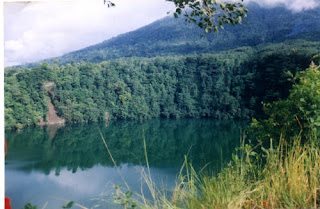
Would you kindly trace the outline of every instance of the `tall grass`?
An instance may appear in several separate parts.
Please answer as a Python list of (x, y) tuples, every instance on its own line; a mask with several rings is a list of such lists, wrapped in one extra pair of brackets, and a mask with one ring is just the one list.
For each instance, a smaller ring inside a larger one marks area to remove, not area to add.
[(149, 173), (143, 172), (142, 176), (147, 184), (149, 189), (152, 194), (152, 200), (148, 199), (143, 194), (133, 200), (139, 208), (249, 208), (320, 208), (320, 149), (314, 137), (302, 145), (300, 136), (295, 136), (292, 144), (288, 145), (285, 139), (281, 137), (280, 142), (277, 146), (273, 147), (271, 139), (269, 148), (264, 148), (259, 145), (254, 148), (244, 142), (241, 145), (234, 154), (231, 161), (219, 174), (210, 176), (199, 173), (188, 162), (186, 158), (180, 174), (175, 187), (170, 196), (161, 190), (157, 189), (151, 178)]
[(280, 146), (276, 149), (270, 149), (267, 153), (267, 163), (266, 163), (261, 176), (258, 180), (260, 189), (252, 194), (252, 198), (257, 201), (259, 200), (265, 202), (265, 204), (271, 208), (316, 208), (320, 207), (320, 185), (319, 181), (320, 177), (320, 150), (315, 144), (310, 142), (306, 144), (301, 145), (299, 136), (295, 138), (293, 146), (289, 148), (285, 146)]

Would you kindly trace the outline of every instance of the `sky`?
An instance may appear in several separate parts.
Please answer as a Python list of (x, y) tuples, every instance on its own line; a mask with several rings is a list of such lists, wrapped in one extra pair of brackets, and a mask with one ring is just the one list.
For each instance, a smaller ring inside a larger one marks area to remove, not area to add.
[[(167, 12), (174, 12), (174, 7), (173, 3), (162, 0), (113, 0), (117, 7), (109, 8), (104, 4), (104, 0), (72, 0), (66, 1), (61, 0), (57, 1), (33, 1), (26, 3), (21, 2), (17, 3), (7, 1), (4, 5), (4, 65), (9, 66), (38, 61), (47, 58), (60, 56), (66, 53), (99, 43), (120, 34), (131, 31), (148, 24), (167, 15)], [(281, 4), (294, 12), (310, 9), (320, 5), (320, 0), (244, 0), (244, 2), (256, 1), (261, 5), (265, 7), (273, 7)]]
[(261, 5), (261, 6), (268, 7), (273, 7), (281, 5), (283, 5), (288, 9), (294, 12), (300, 12), (304, 10), (312, 9), (320, 5), (320, 0), (244, 0), (244, 2), (247, 2), (254, 1)]
[(163, 0), (113, 0), (117, 7), (109, 8), (104, 4), (104, 0), (75, 0), (73, 1), (51, 1), (47, 2), (15, 3), (9, 2), (4, 4), (4, 45), (5, 53), (4, 58), (5, 66), (13, 65), (41, 60), (45, 58), (60, 56), (68, 52), (76, 50), (99, 43), (107, 39), (126, 32), (131, 31), (153, 22), (156, 20), (166, 16), (168, 11), (173, 11), (174, 8), (172, 4)]

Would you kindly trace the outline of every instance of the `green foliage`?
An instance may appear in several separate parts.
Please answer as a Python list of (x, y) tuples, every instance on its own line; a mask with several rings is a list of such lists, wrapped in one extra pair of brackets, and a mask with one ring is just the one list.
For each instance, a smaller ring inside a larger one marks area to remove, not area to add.
[(312, 59), (315, 63), (317, 60), (320, 65), (320, 54), (318, 54), (314, 56), (313, 55)]
[[(5, 76), (5, 119), (7, 128), (16, 128), (20, 129), (26, 126), (30, 126), (38, 124), (39, 120), (44, 118), (48, 109), (47, 104), (49, 98), (43, 86), (43, 82), (50, 80), (55, 79), (55, 74), (52, 68), (46, 64), (43, 64), (31, 70), (27, 69), (15, 72), (15, 69), (8, 70)], [(16, 73), (10, 74), (11, 70)]]
[[(206, 33), (210, 33), (211, 31), (218, 32), (218, 27), (223, 30), (223, 24), (230, 24), (235, 25), (241, 23), (243, 18), (245, 18), (248, 11), (241, 2), (233, 3), (227, 2), (219, 3), (215, 0), (169, 0), (167, 1), (172, 2), (176, 5), (176, 10), (174, 13), (174, 17), (176, 18), (183, 13), (185, 17), (185, 21), (192, 22), (198, 25), (202, 29), (204, 29)], [(113, 2), (104, 0), (108, 7), (116, 6)], [(217, 21), (217, 23), (214, 22)]]
[(72, 207), (74, 203), (74, 201), (69, 201), (64, 205), (63, 204), (62, 208), (67, 209)]
[(264, 105), (264, 110), (268, 118), (260, 121), (254, 120), (251, 126), (256, 137), (260, 139), (265, 140), (271, 137), (271, 138), (275, 139), (280, 137), (280, 135), (285, 135), (289, 140), (292, 137), (301, 133), (303, 137), (307, 137), (312, 133), (316, 132), (320, 127), (320, 75), (319, 65), (318, 67), (312, 63), (308, 69), (299, 73), (294, 76), (289, 71), (287, 74), (294, 83), (294, 84), (287, 99), (276, 101), (272, 103), (268, 103)]
[(124, 206), (124, 208), (132, 209), (137, 207), (137, 205), (134, 198), (131, 197), (133, 193), (130, 191), (122, 192), (119, 185), (115, 185), (116, 193), (114, 196), (114, 202), (123, 206)]
[(207, 33), (213, 32), (217, 33), (219, 29), (224, 29), (223, 24), (231, 24), (233, 25), (240, 24), (245, 17), (248, 11), (242, 3), (238, 2), (234, 3), (235, 2), (218, 2), (215, 0), (168, 0), (175, 4), (176, 8), (174, 15), (175, 18), (178, 18), (178, 16), (183, 14), (185, 21), (192, 22), (196, 24)]
[(184, 166), (186, 175), (181, 174), (170, 200), (165, 193), (152, 188), (152, 192), (156, 192), (156, 197), (152, 203), (145, 201), (141, 202), (142, 208), (210, 208), (214, 207), (221, 208), (318, 208), (320, 204), (319, 188), (320, 184), (320, 151), (319, 146), (320, 108), (320, 67), (312, 63), (305, 71), (297, 72), (295, 76), (290, 72), (286, 73), (295, 82), (287, 99), (275, 101), (264, 106), (267, 118), (261, 121), (254, 120), (251, 131), (257, 136), (265, 140), (269, 139), (269, 146), (264, 146), (262, 142), (253, 148), (251, 143), (247, 144), (243, 142), (232, 157), (232, 161), (219, 173), (213, 176), (198, 174), (186, 160)]
[[(320, 200), (318, 190), (319, 184), (320, 152), (318, 147), (310, 141), (303, 146), (300, 142), (301, 138), (295, 137), (292, 146), (287, 147), (283, 138), (278, 146), (273, 147), (272, 145), (268, 148), (263, 148), (263, 155), (257, 155), (251, 147), (247, 144), (243, 144), (240, 148), (239, 152), (235, 154), (233, 160), (216, 176), (212, 176), (202, 175), (195, 172), (190, 173), (181, 184), (183, 187), (177, 186), (173, 196), (174, 197), (169, 208), (211, 208), (212, 205), (219, 208), (315, 208), (319, 207)], [(162, 201), (162, 205), (167, 204), (167, 201)], [(190, 181), (190, 179), (195, 179), (195, 181)], [(152, 208), (147, 205), (146, 208)]]
[[(26, 126), (33, 126), (38, 124), (40, 120), (46, 120), (49, 100), (53, 103), (60, 117), (64, 118), (67, 123), (97, 122), (104, 121), (106, 116), (110, 119), (147, 119), (159, 117), (170, 118), (179, 118), (183, 117), (196, 118), (204, 117), (225, 119), (236, 118), (242, 119), (251, 118), (255, 113), (262, 115), (261, 102), (270, 102), (280, 98), (286, 98), (292, 84), (288, 81), (283, 71), (289, 71), (293, 74), (307, 67), (310, 59), (316, 52), (317, 44), (312, 42), (298, 42), (293, 45), (280, 44), (270, 45), (255, 50), (249, 47), (236, 49), (215, 54), (206, 54), (189, 56), (152, 58), (131, 58), (102, 62), (98, 64), (90, 63), (78, 63), (50, 66), (46, 64), (30, 69), (7, 69), (5, 76), (5, 121), (7, 129), (20, 129)], [(55, 84), (49, 90), (43, 85), (51, 81)], [(298, 48), (302, 51), (292, 51), (291, 48)]]
[[(74, 204), (76, 202), (72, 201), (69, 201), (64, 205), (61, 207), (65, 209), (71, 208)], [(27, 203), (24, 207), (24, 209), (37, 209), (37, 206), (34, 205), (34, 206), (29, 203)], [(44, 208), (47, 206), (45, 205), (43, 208)]]
[(24, 209), (37, 209), (37, 206), (33, 206), (31, 203), (27, 203), (24, 207)]
[[(230, 208), (318, 208), (320, 204), (319, 188), (320, 184), (320, 175), (319, 171), (320, 167), (320, 153), (319, 144), (315, 143), (313, 137), (302, 145), (300, 136), (295, 136), (291, 145), (287, 144), (285, 138), (279, 139), (280, 143), (276, 146), (272, 146), (272, 139), (269, 147), (263, 147), (259, 145), (252, 147), (250, 144), (243, 142), (233, 155), (232, 159), (222, 171), (215, 175), (210, 175), (201, 172), (197, 172), (190, 163), (186, 160), (182, 168), (185, 172), (180, 172), (175, 188), (171, 192), (169, 196), (168, 193), (150, 186), (150, 192), (154, 194), (152, 201), (148, 201), (146, 197), (142, 196), (142, 200), (135, 198), (132, 200), (141, 208)], [(260, 148), (263, 154), (256, 154), (259, 150)], [(145, 181), (148, 185), (153, 183)]]
[(104, 4), (105, 4), (109, 7), (114, 7), (115, 5), (116, 4), (111, 1), (105, 0), (104, 0)]

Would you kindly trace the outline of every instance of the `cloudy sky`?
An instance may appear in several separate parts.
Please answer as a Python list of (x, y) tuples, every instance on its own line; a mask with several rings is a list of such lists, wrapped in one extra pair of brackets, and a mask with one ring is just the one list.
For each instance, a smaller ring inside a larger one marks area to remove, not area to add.
[(283, 5), (288, 9), (293, 11), (294, 12), (299, 12), (303, 10), (313, 9), (314, 8), (320, 5), (320, 0), (244, 0), (244, 2), (254, 1), (261, 5), (262, 6), (269, 7), (273, 7), (281, 5)]
[(116, 7), (110, 9), (104, 4), (104, 0), (76, 0), (72, 1), (53, 1), (45, 2), (15, 3), (7, 2), (4, 6), (4, 37), (5, 59), (5, 66), (7, 66), (40, 60), (45, 58), (59, 56), (65, 53), (98, 43), (124, 32), (131, 31), (154, 21), (167, 15), (167, 12), (173, 10), (173, 5), (163, 0), (114, 0)]
[[(68, 52), (80, 49), (98, 43), (122, 33), (128, 32), (150, 23), (167, 15), (167, 12), (174, 11), (173, 4), (164, 0), (114, 0), (116, 7), (110, 9), (104, 4), (104, 0), (75, 0), (63, 1), (54, 1), (40, 2), (38, 1), (25, 3), (19, 2), (20, 3), (6, 2), (4, 5), (4, 45), (5, 53), (4, 58), (5, 66), (9, 66), (42, 60), (46, 58), (60, 56)], [(282, 4), (294, 12), (298, 12), (305, 9), (315, 8), (313, 7), (320, 5), (320, 0), (246, 0), (243, 2), (257, 1), (262, 5), (266, 7), (273, 7)]]

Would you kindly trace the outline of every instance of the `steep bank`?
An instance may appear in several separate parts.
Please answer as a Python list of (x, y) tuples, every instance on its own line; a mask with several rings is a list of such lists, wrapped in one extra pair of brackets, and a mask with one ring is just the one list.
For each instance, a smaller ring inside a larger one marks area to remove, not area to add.
[(49, 109), (47, 115), (46, 122), (42, 121), (39, 122), (39, 125), (50, 125), (63, 124), (65, 123), (65, 119), (61, 118), (57, 115), (57, 111), (56, 111), (54, 106), (51, 101), (48, 103), (48, 107)]
[(39, 125), (60, 125), (65, 123), (65, 119), (62, 118), (57, 115), (57, 112), (54, 105), (53, 104), (51, 100), (52, 100), (54, 94), (51, 90), (55, 85), (55, 83), (53, 82), (48, 82), (44, 84), (44, 86), (49, 95), (50, 99), (50, 100), (48, 104), (48, 110), (47, 114), (46, 121), (41, 120), (39, 121)]

